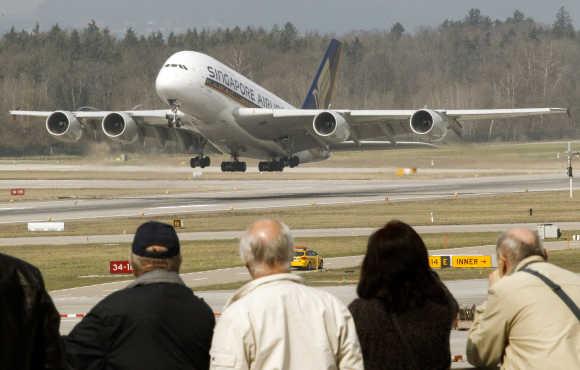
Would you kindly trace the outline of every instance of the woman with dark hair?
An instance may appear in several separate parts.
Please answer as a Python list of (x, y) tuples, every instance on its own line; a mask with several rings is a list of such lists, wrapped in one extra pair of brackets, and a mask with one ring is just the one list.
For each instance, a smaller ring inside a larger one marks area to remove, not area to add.
[(355, 321), (366, 369), (411, 369), (415, 370), (436, 369), (449, 369), (451, 360), (449, 344), (450, 331), (458, 311), (458, 304), (429, 265), (427, 250), (421, 238), (411, 226), (394, 219), (371, 235), (368, 241), (367, 252), (362, 264), (361, 275), (357, 290), (359, 298), (353, 301), (349, 307)]

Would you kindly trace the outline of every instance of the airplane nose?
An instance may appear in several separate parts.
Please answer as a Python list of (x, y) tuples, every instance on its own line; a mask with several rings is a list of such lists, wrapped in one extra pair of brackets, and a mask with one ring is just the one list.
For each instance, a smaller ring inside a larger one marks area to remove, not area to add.
[(159, 73), (156, 79), (156, 83), (155, 84), (157, 93), (160, 98), (166, 102), (180, 100), (183, 95), (187, 90), (187, 77), (172, 68), (164, 67)]

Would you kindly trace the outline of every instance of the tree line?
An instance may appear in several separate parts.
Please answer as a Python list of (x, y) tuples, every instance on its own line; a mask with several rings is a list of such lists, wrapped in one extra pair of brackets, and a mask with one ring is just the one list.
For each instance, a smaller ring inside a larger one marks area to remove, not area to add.
[[(472, 141), (500, 140), (535, 140), (576, 137), (575, 117), (580, 114), (580, 32), (576, 31), (569, 13), (562, 7), (557, 12), (552, 25), (541, 24), (518, 10), (504, 20), (493, 20), (476, 9), (470, 9), (463, 19), (445, 21), (437, 27), (424, 27), (410, 34), (400, 22), (385, 30), (357, 31), (341, 36), (343, 51), (333, 108), (503, 108), (545, 106), (570, 107), (573, 117), (552, 117), (512, 120), (508, 126), (501, 120), (465, 124), (463, 140)], [(63, 29), (56, 25), (46, 32), (36, 28), (30, 31), (12, 29), (0, 38), (0, 156), (27, 153), (40, 154), (60, 146), (45, 131), (40, 120), (16, 121), (9, 117), (8, 110), (17, 108), (40, 110), (72, 110), (87, 106), (110, 110), (129, 109), (140, 106), (151, 109), (166, 107), (156, 95), (154, 88), (155, 77), (164, 60), (175, 51), (196, 50), (206, 53), (227, 64), (293, 104), (300, 106), (324, 50), (333, 35), (312, 32), (302, 33), (291, 23), (267, 29), (257, 27), (214, 29), (192, 29), (180, 34), (157, 32), (141, 36), (130, 28), (122, 35), (116, 35), (92, 21), (83, 29)], [(60, 145), (61, 150), (82, 154), (87, 145)]]

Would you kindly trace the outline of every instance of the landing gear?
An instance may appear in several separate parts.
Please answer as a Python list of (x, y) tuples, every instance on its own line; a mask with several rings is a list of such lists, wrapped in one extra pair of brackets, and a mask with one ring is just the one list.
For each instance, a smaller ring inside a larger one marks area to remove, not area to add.
[(181, 117), (180, 119), (179, 112), (179, 105), (175, 99), (169, 99), (168, 102), (170, 105), (171, 114), (167, 114), (166, 117), (168, 125), (168, 128), (178, 128), (182, 126)]
[(282, 172), (285, 167), (289, 167), (293, 168), (299, 165), (299, 158), (295, 156), (294, 157), (279, 159), (281, 160), (263, 161), (259, 162), (258, 167), (259, 172)]
[(263, 161), (259, 162), (258, 166), (258, 170), (261, 172), (282, 172), (284, 167), (284, 163), (281, 161), (279, 161), (274, 160), (269, 162)]
[(202, 168), (208, 167), (210, 164), (210, 158), (206, 156), (199, 156), (191, 158), (190, 163), (191, 168), (201, 167)]
[(286, 160), (287, 164), (290, 168), (293, 168), (298, 166), (300, 162), (298, 157), (297, 156), (293, 156)]
[(247, 162), (241, 162), (236, 160), (234, 161), (225, 161), (221, 163), (221, 168), (222, 172), (245, 172), (247, 168), (246, 163)]

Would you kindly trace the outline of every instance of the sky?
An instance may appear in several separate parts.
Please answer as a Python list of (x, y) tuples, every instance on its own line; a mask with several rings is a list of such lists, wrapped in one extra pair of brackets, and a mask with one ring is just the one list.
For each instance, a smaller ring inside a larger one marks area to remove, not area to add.
[(188, 0), (0, 0), (0, 33), (12, 27), (21, 28), (32, 28), (37, 21), (44, 30), (57, 23), (63, 27), (84, 27), (92, 18), (100, 25), (109, 27), (113, 32), (122, 32), (130, 26), (140, 32), (148, 32), (157, 30), (178, 32), (191, 28), (247, 26), (262, 26), (266, 28), (289, 21), (295, 24), (300, 31), (315, 31), (340, 35), (350, 31), (388, 29), (396, 22), (402, 23), (407, 30), (412, 32), (423, 26), (437, 26), (446, 19), (462, 19), (470, 8), (478, 8), (493, 19), (504, 19), (512, 15), (515, 8), (523, 11), (525, 15), (546, 24), (552, 24), (559, 6), (565, 6), (570, 13), (576, 27), (580, 29), (580, 1), (576, 0), (429, 0), (262, 0), (214, 0), (208, 1)]

